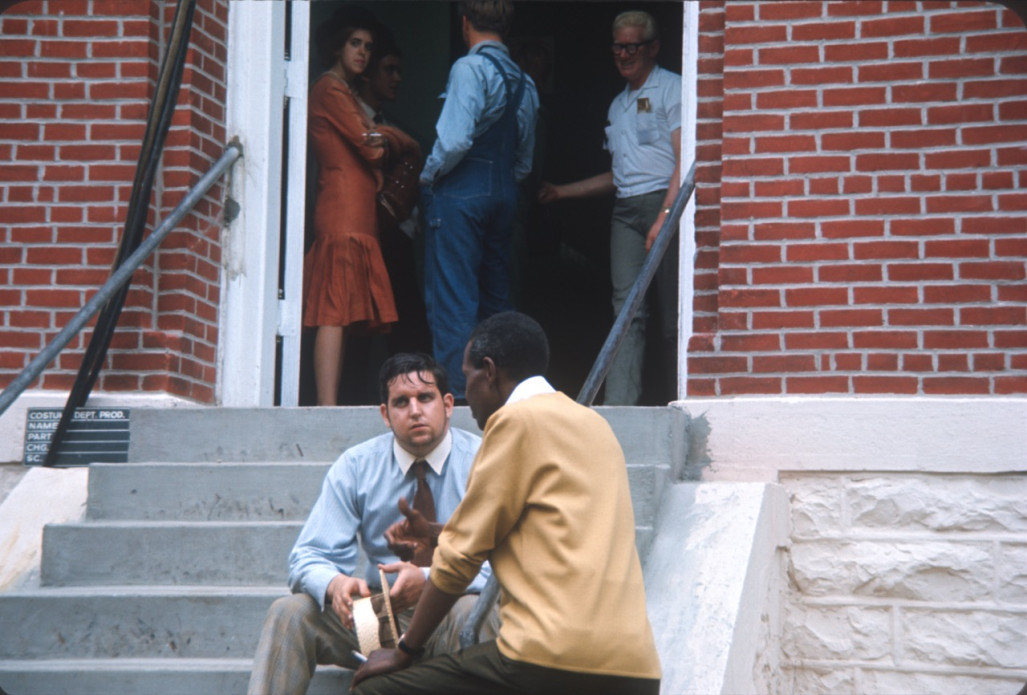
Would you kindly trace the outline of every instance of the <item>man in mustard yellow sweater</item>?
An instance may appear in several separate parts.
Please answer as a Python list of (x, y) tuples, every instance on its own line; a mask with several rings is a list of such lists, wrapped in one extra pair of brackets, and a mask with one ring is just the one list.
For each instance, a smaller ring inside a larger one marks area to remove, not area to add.
[[(657, 695), (661, 668), (646, 613), (641, 567), (635, 545), (634, 522), (624, 455), (610, 427), (600, 415), (555, 391), (542, 376), (548, 364), (548, 342), (540, 326), (526, 315), (509, 312), (492, 316), (475, 329), (464, 352), (463, 370), (467, 378), (466, 398), (484, 436), (469, 477), (465, 497), (438, 536), (430, 574), (412, 620), (397, 649), (376, 651), (354, 676), (354, 690), (361, 695), (452, 693), (523, 693), (540, 694), (613, 693)], [(499, 639), (410, 667), (433, 630), (485, 561), (489, 560), (501, 588)], [(420, 515), (410, 511), (400, 535), (430, 543), (433, 535)]]

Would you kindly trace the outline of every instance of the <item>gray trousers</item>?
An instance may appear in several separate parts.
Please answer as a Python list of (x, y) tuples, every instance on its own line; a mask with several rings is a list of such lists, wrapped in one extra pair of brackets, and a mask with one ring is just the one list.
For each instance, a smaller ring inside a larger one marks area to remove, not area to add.
[[(329, 608), (322, 612), (317, 602), (304, 592), (277, 599), (269, 609), (256, 651), (248, 691), (249, 695), (305, 695), (317, 664), (332, 664), (355, 670), (360, 664), (351, 656), (351, 650), (359, 649), (356, 634), (343, 626), (334, 611)], [(468, 594), (460, 598), (428, 641), (424, 659), (459, 650), (459, 633), (478, 597)], [(499, 628), (498, 606), (494, 606), (481, 630), (480, 636), (483, 641), (495, 639)], [(400, 628), (405, 630), (413, 614), (413, 608), (399, 614)]]
[[(619, 313), (626, 300), (646, 258), (645, 240), (649, 229), (659, 214), (666, 194), (666, 190), (616, 200), (612, 216), (610, 245), (611, 255), (612, 304), (615, 317)], [(637, 405), (642, 389), (642, 373), (646, 343), (645, 331), (648, 314), (648, 301), (643, 301), (625, 336), (606, 380), (604, 405)], [(676, 243), (671, 246), (660, 265), (654, 280), (659, 300), (661, 333), (664, 338), (673, 340), (677, 333), (678, 303), (678, 247)]]

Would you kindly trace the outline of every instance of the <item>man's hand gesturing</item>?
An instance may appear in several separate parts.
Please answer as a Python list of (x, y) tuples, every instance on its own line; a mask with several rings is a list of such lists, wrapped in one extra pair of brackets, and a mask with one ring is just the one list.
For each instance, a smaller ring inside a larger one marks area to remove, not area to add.
[(405, 519), (390, 526), (384, 534), (389, 547), (401, 560), (412, 563), (420, 567), (430, 567), (434, 548), (443, 524), (428, 522), (421, 513), (409, 506), (405, 498), (400, 498), (398, 505), (399, 511), (404, 515)]
[(399, 562), (390, 564), (378, 564), (379, 569), (389, 574), (397, 574), (396, 578), (391, 582), (390, 591), (390, 597), (394, 611), (399, 612), (416, 605), (426, 581), (423, 569), (407, 562)]

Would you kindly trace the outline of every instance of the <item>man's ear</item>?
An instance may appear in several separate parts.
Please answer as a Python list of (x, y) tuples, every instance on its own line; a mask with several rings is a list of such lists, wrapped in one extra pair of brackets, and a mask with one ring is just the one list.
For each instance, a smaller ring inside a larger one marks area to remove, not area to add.
[(452, 393), (446, 393), (443, 397), (444, 408), (447, 420), (451, 417), (452, 413), (455, 403)]
[(383, 420), (386, 426), (390, 429), (392, 429), (391, 423), (389, 418), (388, 407), (386, 403), (382, 403), (380, 406), (380, 412)]
[(491, 357), (486, 356), (482, 360), (482, 364), (487, 380), (490, 384), (496, 382), (498, 379), (498, 369)]

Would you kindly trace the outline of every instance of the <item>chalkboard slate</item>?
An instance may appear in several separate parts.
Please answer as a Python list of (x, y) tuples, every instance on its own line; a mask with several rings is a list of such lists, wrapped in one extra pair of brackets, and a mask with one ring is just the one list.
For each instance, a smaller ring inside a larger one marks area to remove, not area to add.
[[(65, 434), (54, 465), (61, 466), (83, 466), (93, 462), (114, 463), (125, 463), (128, 459), (130, 410), (114, 408), (78, 408)], [(29, 408), (27, 414), (23, 462), (27, 466), (42, 465), (49, 450), (51, 439), (61, 418), (62, 408)]]

